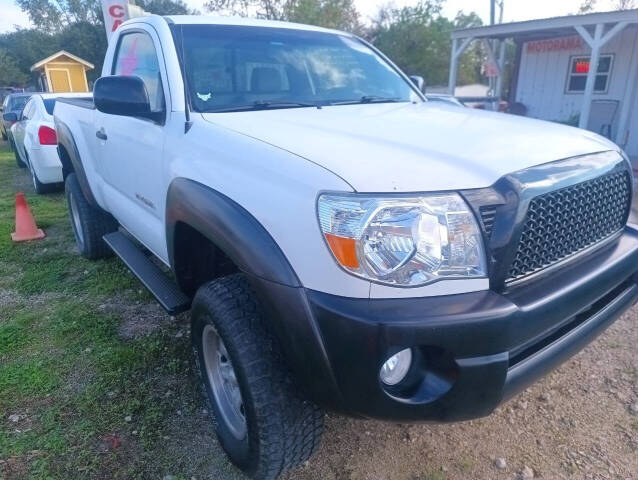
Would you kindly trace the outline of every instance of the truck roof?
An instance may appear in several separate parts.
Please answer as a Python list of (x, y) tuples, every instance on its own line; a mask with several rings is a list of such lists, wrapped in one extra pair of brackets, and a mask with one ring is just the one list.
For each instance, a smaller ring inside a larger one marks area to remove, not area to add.
[[(249, 26), (293, 29), (311, 31), (315, 31), (351, 35), (346, 32), (320, 27), (308, 25), (289, 22), (226, 16), (183, 15), (173, 15), (163, 17), (168, 21), (176, 24), (217, 25), (228, 25)], [(142, 18), (149, 18), (147, 17), (139, 17)]]

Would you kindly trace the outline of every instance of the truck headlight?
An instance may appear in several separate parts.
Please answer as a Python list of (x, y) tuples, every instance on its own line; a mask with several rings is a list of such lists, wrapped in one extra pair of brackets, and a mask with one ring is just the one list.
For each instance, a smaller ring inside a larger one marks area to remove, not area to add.
[(376, 282), (405, 287), (419, 286), (442, 278), (465, 278), (486, 276), (485, 255), (480, 232), (475, 217), (461, 197), (454, 192), (413, 197), (401, 196), (375, 196), (356, 194), (322, 194), (318, 200), (318, 213), (321, 230), (337, 262), (348, 272)]

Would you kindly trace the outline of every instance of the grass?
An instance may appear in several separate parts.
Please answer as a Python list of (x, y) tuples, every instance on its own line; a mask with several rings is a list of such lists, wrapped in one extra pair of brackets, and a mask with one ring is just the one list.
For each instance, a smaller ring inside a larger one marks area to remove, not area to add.
[[(162, 478), (171, 474), (175, 478), (236, 478), (236, 473), (227, 463), (213, 436), (200, 391), (194, 380), (186, 322), (182, 318), (172, 321), (160, 312), (130, 273), (115, 259), (91, 262), (81, 258), (75, 248), (62, 192), (41, 196), (33, 194), (26, 172), (17, 168), (12, 154), (0, 145), (0, 416), (0, 478), (14, 479), (123, 478)], [(47, 239), (14, 245), (9, 238), (14, 226), (14, 193), (23, 190), (39, 226), (47, 232)], [(122, 329), (131, 321), (143, 325), (143, 335), (123, 336)]]

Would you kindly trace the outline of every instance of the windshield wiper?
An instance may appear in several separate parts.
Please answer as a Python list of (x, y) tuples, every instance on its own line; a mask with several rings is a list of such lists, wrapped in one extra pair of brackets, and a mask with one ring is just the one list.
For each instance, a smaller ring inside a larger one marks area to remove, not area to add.
[(203, 112), (206, 113), (235, 112), (248, 111), (272, 109), (294, 108), (307, 107), (321, 108), (323, 104), (317, 103), (289, 101), (269, 101), (259, 100), (249, 104), (230, 106), (231, 107), (215, 108)]
[(328, 105), (344, 105), (357, 104), (380, 103), (394, 103), (398, 102), (407, 101), (399, 97), (386, 97), (374, 95), (363, 95), (360, 99), (356, 100), (348, 100), (332, 102)]

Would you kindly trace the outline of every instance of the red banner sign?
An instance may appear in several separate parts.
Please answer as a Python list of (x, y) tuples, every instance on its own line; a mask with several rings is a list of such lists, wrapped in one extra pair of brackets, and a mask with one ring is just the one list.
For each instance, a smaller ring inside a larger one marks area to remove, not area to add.
[(569, 36), (571, 37), (566, 37), (543, 40), (528, 42), (526, 46), (527, 53), (545, 53), (559, 51), (567, 51), (578, 50), (582, 48), (583, 42), (582, 37), (578, 36)]

